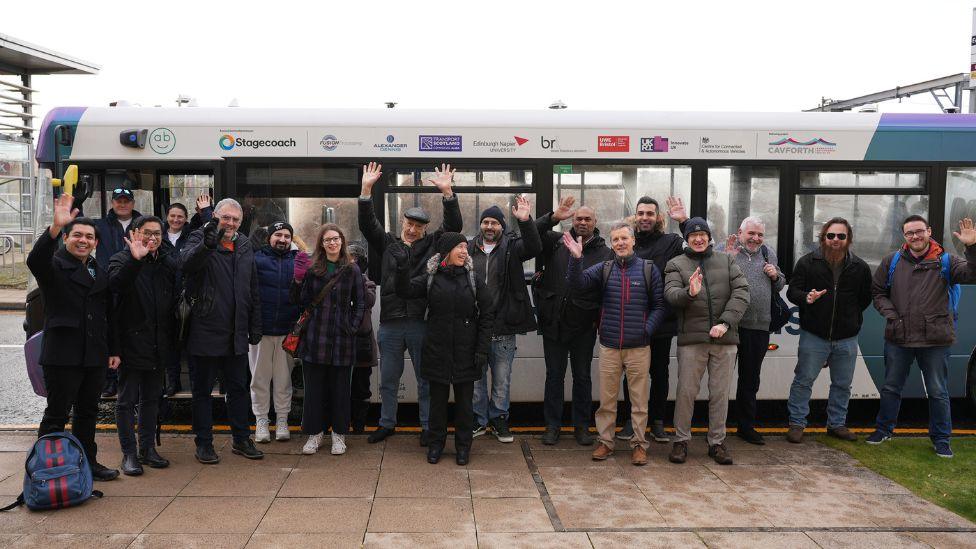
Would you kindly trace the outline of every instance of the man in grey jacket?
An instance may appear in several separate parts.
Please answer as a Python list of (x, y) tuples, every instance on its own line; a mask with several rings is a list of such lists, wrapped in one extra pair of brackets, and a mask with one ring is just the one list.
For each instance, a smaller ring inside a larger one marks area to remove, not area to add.
[(737, 435), (750, 444), (765, 445), (764, 437), (754, 429), (756, 414), (756, 397), (760, 384), (761, 366), (769, 346), (772, 295), (785, 287), (785, 279), (778, 267), (775, 250), (764, 245), (765, 223), (759, 217), (748, 217), (743, 220), (737, 233), (729, 236), (726, 251), (731, 254), (747, 279), (750, 298), (748, 307), (739, 324), (738, 373), (736, 400), (738, 423)]

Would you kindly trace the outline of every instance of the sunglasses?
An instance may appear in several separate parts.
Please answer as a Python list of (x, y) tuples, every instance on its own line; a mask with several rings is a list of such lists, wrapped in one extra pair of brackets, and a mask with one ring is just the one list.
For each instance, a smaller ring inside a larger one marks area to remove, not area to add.
[(842, 241), (846, 240), (848, 236), (846, 233), (831, 233), (829, 232), (825, 235), (827, 240), (832, 240), (836, 239)]
[(134, 196), (131, 190), (126, 188), (116, 188), (114, 189), (113, 190), (113, 194), (116, 195), (124, 195), (130, 197)]

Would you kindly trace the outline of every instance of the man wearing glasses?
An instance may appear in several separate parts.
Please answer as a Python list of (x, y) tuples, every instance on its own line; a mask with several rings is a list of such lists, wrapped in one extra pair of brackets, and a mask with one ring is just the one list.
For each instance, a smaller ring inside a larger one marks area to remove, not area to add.
[(903, 388), (913, 362), (917, 362), (922, 374), (929, 405), (929, 435), (937, 455), (944, 458), (953, 458), (949, 441), (952, 429), (948, 382), (948, 366), (949, 348), (955, 341), (956, 321), (959, 292), (957, 284), (976, 282), (976, 230), (972, 219), (966, 218), (959, 222), (959, 232), (952, 233), (965, 247), (965, 259), (950, 255), (931, 236), (931, 228), (924, 216), (912, 215), (905, 219), (903, 226), (905, 243), (900, 249), (884, 258), (874, 274), (872, 288), (875, 307), (886, 320), (885, 337), (885, 381), (882, 389), (876, 429), (865, 441), (870, 444), (880, 444), (889, 439), (896, 424)]
[(786, 439), (790, 442), (800, 444), (807, 421), (812, 386), (825, 364), (829, 369), (831, 382), (829, 390), (827, 413), (827, 434), (843, 440), (853, 441), (857, 438), (846, 426), (846, 416), (857, 355), (857, 337), (863, 321), (862, 312), (871, 304), (871, 275), (868, 264), (850, 251), (853, 238), (853, 229), (847, 220), (837, 217), (828, 221), (821, 227), (818, 249), (798, 259), (786, 297), (799, 308), (800, 324), (800, 337), (798, 347), (798, 359), (788, 401), (789, 428)]
[(181, 256), (187, 291), (194, 301), (191, 316), (191, 326), (186, 348), (194, 361), (192, 392), (193, 426), (197, 460), (205, 464), (215, 464), (220, 460), (213, 447), (211, 393), (218, 370), (222, 373), (222, 382), (226, 390), (228, 415), (233, 437), (232, 452), (250, 459), (260, 459), (264, 456), (255, 446), (250, 437), (248, 414), (250, 400), (247, 383), (249, 345), (258, 345), (262, 336), (260, 301), (253, 250), (249, 239), (239, 232), (243, 216), (242, 206), (236, 201), (228, 198), (217, 203), (212, 220), (191, 234)]

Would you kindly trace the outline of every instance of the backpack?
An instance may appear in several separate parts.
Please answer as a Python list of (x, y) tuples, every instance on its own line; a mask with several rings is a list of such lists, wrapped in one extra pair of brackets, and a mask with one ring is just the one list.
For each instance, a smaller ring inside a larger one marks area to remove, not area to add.
[[(954, 325), (958, 319), (958, 310), (961, 297), (961, 284), (952, 284), (950, 274), (950, 254), (943, 251), (940, 255), (940, 262), (941, 266), (940, 271), (942, 278), (946, 281), (949, 305), (949, 309), (952, 314)], [(886, 289), (890, 290), (896, 266), (901, 256), (901, 251), (895, 253), (889, 266), (887, 276)]]
[(77, 506), (92, 497), (102, 497), (102, 492), (93, 489), (93, 479), (88, 461), (83, 447), (76, 437), (67, 432), (55, 432), (40, 437), (34, 444), (26, 459), (23, 491), (16, 501), (0, 510), (6, 511), (24, 504), (31, 510), (49, 510)]
[[(771, 296), (771, 304), (770, 308), (771, 318), (769, 329), (770, 333), (778, 333), (789, 323), (791, 316), (790, 308), (779, 293), (772, 289)], [(769, 259), (768, 250), (764, 244), (761, 249), (764, 261), (768, 263)]]

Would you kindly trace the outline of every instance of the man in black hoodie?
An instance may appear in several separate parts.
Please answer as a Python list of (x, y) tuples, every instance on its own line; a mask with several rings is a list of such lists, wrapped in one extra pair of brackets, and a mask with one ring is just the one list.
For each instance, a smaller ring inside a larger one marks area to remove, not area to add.
[[(667, 261), (683, 253), (684, 241), (680, 234), (665, 232), (666, 220), (656, 199), (644, 195), (638, 201), (635, 214), (636, 234), (635, 256), (654, 262), (660, 273), (664, 274)], [(651, 382), (649, 410), (649, 422), (652, 438), (658, 442), (668, 442), (669, 438), (664, 429), (664, 419), (669, 389), (669, 368), (672, 340), (677, 333), (677, 319), (675, 313), (667, 305), (665, 320), (652, 337), (650, 373)], [(682, 227), (688, 216), (680, 197), (668, 197), (666, 201), (668, 216)], [(625, 377), (624, 404), (621, 408), (626, 423), (617, 438), (629, 441), (633, 435), (632, 424), (629, 420), (630, 404)]]
[(595, 264), (612, 259), (613, 255), (596, 227), (597, 217), (593, 209), (584, 205), (573, 211), (574, 196), (566, 196), (561, 201), (557, 210), (541, 217), (535, 222), (544, 246), (540, 257), (546, 265), (535, 287), (536, 300), (546, 365), (544, 408), (546, 430), (542, 440), (544, 444), (553, 445), (558, 442), (562, 420), (564, 400), (564, 382), (568, 357), (573, 377), (572, 408), (574, 435), (578, 444), (585, 446), (593, 445), (593, 437), (588, 433), (592, 415), (592, 392), (591, 369), (602, 297), (598, 289), (570, 292), (566, 276), (570, 255), (562, 240), (562, 233), (551, 230), (552, 226), (566, 219), (573, 218), (570, 233), (574, 240), (581, 236), (583, 248), (581, 269), (585, 270)]

